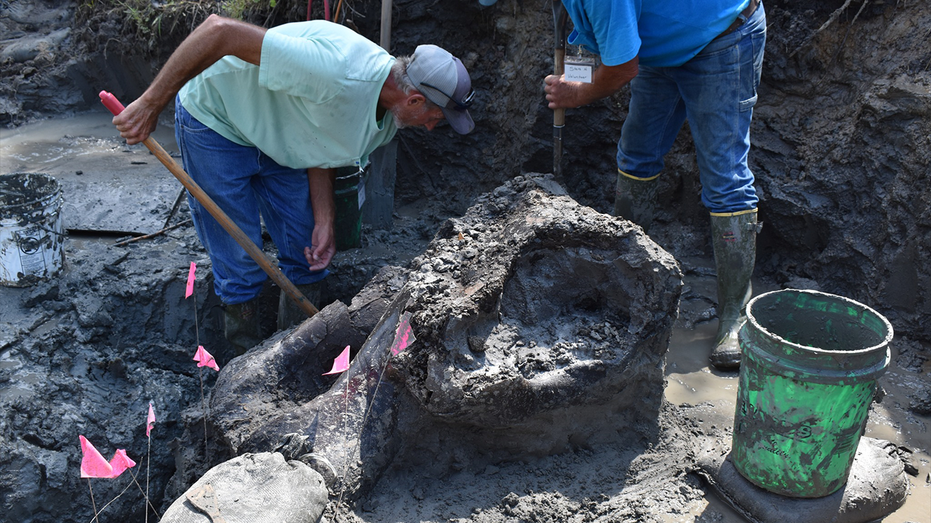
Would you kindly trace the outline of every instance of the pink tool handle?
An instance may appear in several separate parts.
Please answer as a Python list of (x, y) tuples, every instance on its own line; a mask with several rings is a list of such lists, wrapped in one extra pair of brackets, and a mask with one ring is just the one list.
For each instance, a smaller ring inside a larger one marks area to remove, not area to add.
[(117, 115), (121, 113), (124, 109), (124, 107), (118, 100), (115, 96), (110, 93), (102, 90), (99, 94), (100, 99), (105, 106), (112, 114)]

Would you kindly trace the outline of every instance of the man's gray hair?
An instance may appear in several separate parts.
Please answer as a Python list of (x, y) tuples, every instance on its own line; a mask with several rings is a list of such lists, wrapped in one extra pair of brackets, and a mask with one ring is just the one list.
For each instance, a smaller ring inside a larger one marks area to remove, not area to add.
[(409, 77), (407, 73), (407, 68), (411, 60), (411, 56), (399, 56), (392, 65), (391, 69), (391, 73), (396, 84), (405, 94), (407, 94), (416, 89)]
[[(391, 73), (398, 88), (402, 90), (405, 94), (409, 94), (413, 91), (417, 91), (423, 93), (414, 86), (407, 73), (407, 68), (411, 61), (411, 56), (399, 56), (392, 65), (391, 69)], [(435, 107), (439, 107), (435, 103), (424, 95), (428, 108)]]

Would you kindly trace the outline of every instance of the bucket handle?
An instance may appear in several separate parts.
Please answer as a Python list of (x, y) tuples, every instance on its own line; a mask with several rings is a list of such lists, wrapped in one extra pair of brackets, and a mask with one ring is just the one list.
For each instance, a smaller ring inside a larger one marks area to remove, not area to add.
[(49, 229), (46, 227), (41, 225), (35, 224), (34, 226), (35, 228), (56, 236), (63, 238), (67, 236), (67, 234), (65, 233), (59, 232)]

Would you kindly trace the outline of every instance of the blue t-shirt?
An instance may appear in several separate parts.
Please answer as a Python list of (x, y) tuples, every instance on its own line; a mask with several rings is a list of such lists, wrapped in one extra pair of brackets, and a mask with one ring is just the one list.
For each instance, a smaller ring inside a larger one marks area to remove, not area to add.
[(682, 65), (696, 55), (711, 41), (729, 27), (751, 0), (562, 0), (575, 26), (568, 40), (570, 44), (583, 46), (586, 50), (601, 56), (602, 63), (610, 66), (623, 64), (638, 56), (640, 64), (657, 67), (672, 67)]
[(263, 41), (259, 67), (229, 55), (215, 63), (185, 85), (180, 92), (181, 103), (197, 119), (224, 137), (241, 145), (256, 147), (281, 165), (293, 168), (329, 168), (368, 163), (368, 155), (395, 135), (397, 128), (390, 112), (379, 120), (377, 114), (379, 95), (395, 59), (379, 46), (342, 25), (318, 20), (281, 25), (268, 30)]

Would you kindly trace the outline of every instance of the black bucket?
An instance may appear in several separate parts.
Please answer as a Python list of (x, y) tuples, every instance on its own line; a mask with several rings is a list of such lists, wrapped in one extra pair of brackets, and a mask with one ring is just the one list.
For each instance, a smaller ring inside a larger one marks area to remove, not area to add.
[(354, 167), (337, 168), (334, 186), (335, 220), (336, 250), (341, 251), (361, 247), (362, 206), (365, 200), (364, 181), (364, 171)]

